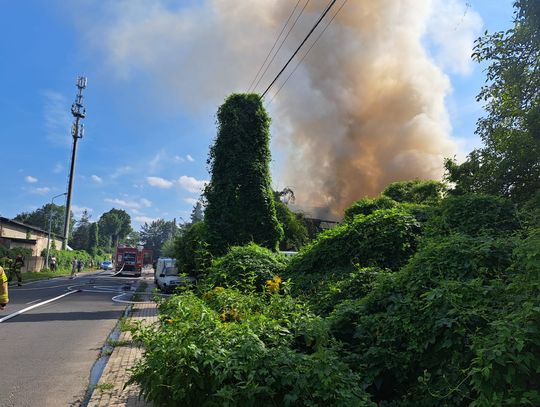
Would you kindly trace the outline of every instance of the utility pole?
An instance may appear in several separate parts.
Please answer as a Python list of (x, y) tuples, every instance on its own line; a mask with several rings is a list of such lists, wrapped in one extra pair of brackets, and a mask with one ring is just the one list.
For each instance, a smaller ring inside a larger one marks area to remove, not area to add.
[(67, 192), (65, 192), (54, 196), (51, 200), (51, 204), (49, 213), (48, 234), (47, 244), (46, 257), (46, 263), (45, 268), (49, 269), (49, 261), (50, 243), (52, 224), (52, 215), (53, 211), (54, 199), (63, 196), (67, 195)]
[(64, 240), (62, 246), (64, 250), (67, 248), (69, 231), (70, 231), (70, 221), (71, 203), (76, 156), (77, 146), (78, 139), (82, 138), (84, 134), (84, 126), (78, 122), (86, 117), (86, 112), (82, 104), (83, 98), (82, 91), (86, 88), (87, 78), (79, 76), (76, 84), (78, 91), (75, 101), (72, 105), (71, 112), (75, 120), (72, 127), (72, 131), (73, 143), (68, 187), (65, 212), (64, 225)]

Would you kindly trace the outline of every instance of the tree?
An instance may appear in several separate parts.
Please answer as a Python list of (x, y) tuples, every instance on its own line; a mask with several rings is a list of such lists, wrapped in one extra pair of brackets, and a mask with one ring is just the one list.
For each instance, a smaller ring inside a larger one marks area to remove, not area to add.
[(98, 247), (102, 249), (107, 252), (111, 252), (112, 250), (112, 239), (110, 235), (104, 235), (104, 234), (100, 229), (99, 222), (98, 224)]
[(303, 216), (292, 211), (289, 208), (286, 204), (279, 199), (279, 193), (275, 193), (276, 203), (275, 201), (276, 215), (283, 229), (284, 233), (279, 245), (280, 250), (290, 250), (297, 251), (309, 241), (309, 234)]
[(144, 244), (145, 248), (154, 250), (153, 251), (155, 259), (160, 256), (162, 247), (165, 242), (175, 236), (177, 230), (176, 221), (166, 221), (162, 219), (158, 219), (149, 223), (144, 223), (141, 228), (140, 235), (140, 241)]
[(174, 238), (174, 256), (178, 262), (178, 268), (181, 273), (185, 273), (198, 278), (204, 276), (212, 261), (212, 255), (208, 250), (206, 222), (198, 222), (182, 229), (180, 233)]
[[(17, 215), (13, 220), (40, 228), (46, 231), (48, 230), (49, 220), (49, 216), (52, 216), (51, 230), (54, 235), (63, 236), (63, 230), (65, 206), (48, 203), (32, 212), (23, 212)], [(70, 230), (73, 230), (74, 221), (73, 214), (71, 214), (71, 225)]]
[(124, 239), (131, 231), (131, 218), (128, 213), (120, 209), (114, 208), (103, 214), (98, 221), (100, 233), (104, 236), (104, 240), (110, 240), (114, 245), (114, 247), (117, 247), (120, 240)]
[(76, 250), (88, 250), (89, 246), (90, 218), (91, 216), (86, 209), (82, 214), (80, 219), (76, 222), (75, 227), (72, 233), (72, 236), (69, 242), (71, 247)]
[(193, 224), (197, 222), (205, 220), (204, 219), (204, 214), (202, 205), (200, 201), (197, 201), (197, 202), (193, 208), (193, 209), (190, 216), (191, 223)]
[(87, 251), (92, 255), (96, 255), (99, 244), (99, 227), (97, 222), (94, 222), (89, 225), (88, 242)]
[(446, 188), (444, 184), (440, 182), (431, 180), (424, 180), (414, 179), (416, 180), (402, 181), (391, 183), (382, 193), (382, 195), (388, 197), (397, 202), (434, 205), (440, 202), (446, 190)]
[(473, 151), (465, 162), (459, 166), (454, 160), (446, 160), (447, 179), (456, 184), (454, 193), (480, 192), (490, 194), (496, 194), (511, 198), (514, 202), (521, 203), (531, 198), (540, 187), (540, 2), (532, 0), (515, 0), (514, 27), (506, 32), (487, 33), (476, 41), (473, 57), (477, 62), (489, 61), (486, 84), (481, 90), (477, 99), (485, 102), (486, 117), (479, 119), (476, 133), (480, 135), (484, 143), (484, 147)]
[(164, 242), (161, 248), (161, 256), (169, 258), (174, 258), (176, 253), (175, 252), (175, 238), (173, 237)]
[(123, 243), (129, 246), (135, 247), (134, 246), (140, 245), (141, 241), (141, 239), (140, 232), (133, 230), (131, 230), (129, 234), (123, 239)]
[(254, 94), (231, 94), (218, 109), (218, 134), (214, 144), (210, 150), (208, 161), (211, 174), (211, 179), (204, 192), (207, 203), (205, 215), (210, 250), (215, 254), (224, 254), (230, 246), (242, 245), (252, 241), (275, 251), (283, 233), (282, 229), (277, 218), (271, 185), (269, 166), (270, 159), (269, 138), (269, 127), (270, 119), (266, 112), (258, 95)]
[(363, 198), (359, 200), (352, 203), (351, 206), (344, 211), (344, 220), (348, 222), (352, 221), (356, 215), (369, 215), (375, 211), (381, 209), (390, 209), (399, 205), (396, 201), (389, 197), (385, 195), (380, 196), (375, 198)]

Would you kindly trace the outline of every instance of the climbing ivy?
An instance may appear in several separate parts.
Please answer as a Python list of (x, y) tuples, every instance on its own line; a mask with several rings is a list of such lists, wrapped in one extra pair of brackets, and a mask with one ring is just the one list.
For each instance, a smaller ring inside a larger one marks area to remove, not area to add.
[(211, 174), (211, 179), (204, 192), (207, 203), (205, 214), (209, 245), (213, 254), (224, 254), (228, 247), (247, 243), (252, 241), (262, 246), (275, 250), (283, 234), (283, 230), (277, 218), (271, 183), (269, 167), (270, 158), (269, 139), (269, 129), (270, 119), (257, 94), (231, 94), (218, 109), (218, 133), (214, 144), (210, 149), (208, 163)]

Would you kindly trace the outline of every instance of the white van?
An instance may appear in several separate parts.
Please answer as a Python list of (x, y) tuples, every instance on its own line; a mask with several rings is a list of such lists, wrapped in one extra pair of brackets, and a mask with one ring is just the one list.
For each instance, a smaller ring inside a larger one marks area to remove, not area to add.
[(167, 292), (172, 292), (177, 286), (185, 284), (192, 281), (192, 279), (188, 277), (183, 277), (179, 276), (178, 270), (176, 266), (176, 259), (168, 258), (159, 258), (156, 263), (156, 266), (154, 278), (156, 286), (162, 291)]

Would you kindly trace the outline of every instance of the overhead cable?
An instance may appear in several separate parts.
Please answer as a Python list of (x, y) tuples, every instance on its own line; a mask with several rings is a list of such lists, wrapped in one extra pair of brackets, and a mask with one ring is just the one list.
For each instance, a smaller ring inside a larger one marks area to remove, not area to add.
[(261, 97), (263, 98), (269, 90), (274, 84), (284, 71), (299, 51), (309, 38), (313, 32), (317, 27), (336, 2), (338, 0), (332, 0), (314, 25), (301, 43), (283, 67), (263, 93)]
[(280, 38), (297, 8), (301, 0), (298, 0), (295, 6), (289, 15), (279, 34), (270, 50), (267, 55), (263, 63), (260, 67), (255, 76), (251, 82), (248, 88), (248, 93), (249, 93), (252, 87), (252, 86), (262, 70), (271, 54)]
[(303, 13), (308, 4), (309, 4), (310, 0), (307, 0), (300, 12), (287, 32), (287, 33), (281, 42), (278, 48), (274, 54), (261, 75), (254, 86), (253, 91), (255, 91), (261, 81), (272, 63), (290, 34), (292, 30), (293, 29)]
[(277, 95), (281, 90), (289, 79), (295, 72), (300, 65), (311, 50), (324, 33), (328, 27), (339, 13), (344, 6), (348, 0), (345, 0), (336, 12), (328, 22), (324, 28), (319, 34), (315, 40), (311, 45), (303, 56), (298, 62), (294, 68), (289, 74), (285, 80), (281, 85), (277, 91), (266, 105), (266, 106), (270, 105)]

